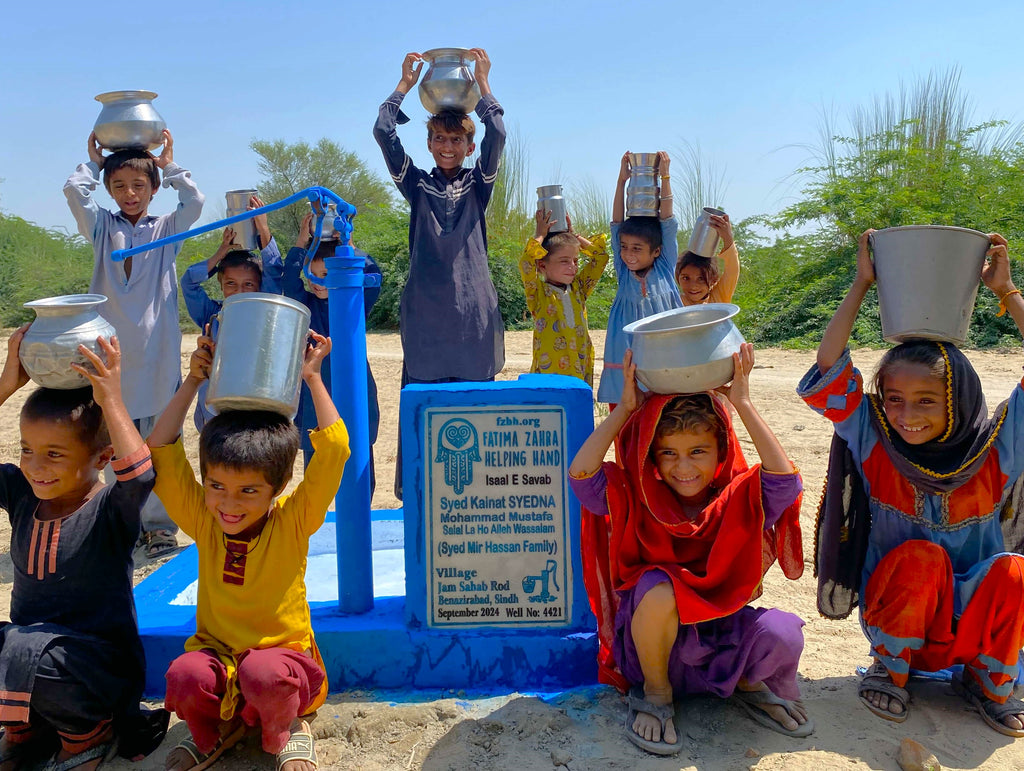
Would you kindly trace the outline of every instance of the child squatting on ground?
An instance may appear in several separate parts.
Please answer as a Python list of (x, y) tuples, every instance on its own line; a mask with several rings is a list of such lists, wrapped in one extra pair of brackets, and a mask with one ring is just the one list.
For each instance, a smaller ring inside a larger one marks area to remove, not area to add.
[(166, 767), (173, 771), (205, 767), (241, 738), (246, 726), (260, 726), (263, 750), (277, 756), (277, 766), (284, 771), (314, 771), (317, 756), (306, 719), (324, 702), (328, 686), (323, 663), (314, 640), (304, 580), (310, 536), (323, 524), (349, 455), (348, 434), (321, 379), (321, 363), (330, 350), (330, 339), (314, 333), (304, 355), (302, 374), (315, 405), (320, 428), (311, 434), (315, 452), (305, 477), (291, 494), (283, 495), (299, 446), (298, 431), (289, 419), (280, 414), (256, 411), (228, 411), (211, 418), (201, 433), (199, 450), (201, 483), (195, 479), (180, 437), (182, 423), (201, 383), (208, 378), (215, 343), (201, 336), (186, 378), (148, 438), (157, 475), (156, 489), (183, 531), (195, 540), (199, 555), (196, 632), (185, 644), (186, 653), (170, 663), (165, 704), (188, 724), (192, 739), (181, 742), (167, 757)]
[[(140, 150), (123, 150), (104, 156), (93, 132), (87, 142), (89, 162), (78, 166), (63, 188), (80, 233), (94, 248), (94, 267), (89, 291), (108, 297), (101, 314), (114, 326), (123, 351), (122, 384), (125, 404), (141, 435), (147, 435), (179, 384), (181, 334), (179, 324), (175, 260), (182, 244), (171, 244), (115, 262), (110, 258), (113, 251), (143, 245), (187, 230), (200, 216), (204, 200), (188, 171), (173, 162), (173, 141), (169, 131), (163, 130), (164, 147), (159, 157)], [(151, 494), (141, 515), (146, 557), (156, 558), (176, 549), (175, 528), (158, 497)], [(147, 210), (160, 185), (160, 169), (164, 177), (163, 184), (178, 191), (179, 204), (171, 214), (150, 217)], [(102, 169), (105, 188), (119, 208), (115, 213), (99, 206), (94, 196)]]
[[(732, 426), (729, 406), (715, 393), (639, 396), (631, 352), (625, 356), (625, 385), (620, 402), (581, 447), (569, 468), (570, 484), (584, 509), (581, 540), (585, 584), (599, 625), (599, 679), (628, 692), (627, 739), (649, 752), (665, 755), (677, 753), (683, 744), (674, 724), (674, 698), (689, 693), (707, 693), (731, 699), (764, 726), (793, 737), (808, 736), (814, 729), (801, 702), (796, 676), (803, 644), (802, 619), (780, 610), (749, 607), (748, 603), (760, 595), (763, 575), (777, 558), (787, 578), (798, 579), (803, 567), (799, 520), (802, 481), (780, 444), (750, 401), (748, 379), (753, 363), (753, 346), (745, 343), (734, 357), (735, 375), (730, 387), (720, 389), (742, 420), (762, 461), (749, 470)], [(619, 443), (621, 465), (602, 461), (616, 437)]]
[[(121, 398), (121, 352), (117, 338), (98, 340), (106, 361), (80, 346), (94, 369), (71, 365), (91, 381), (91, 387), (68, 390), (39, 389), (30, 394), (21, 412), (20, 466), (0, 464), (0, 506), (8, 512), (12, 528), (10, 554), (15, 569), (9, 623), (0, 624), (0, 722), (4, 727), (0, 756), (4, 768), (29, 768), (51, 758), (45, 767), (51, 771), (94, 768), (113, 754), (116, 740), (122, 756), (139, 759), (160, 744), (167, 727), (167, 712), (139, 710), (145, 675), (145, 661), (134, 610), (132, 552), (140, 531), (140, 511), (155, 482), (150, 453), (134, 425)], [(10, 336), (6, 364), (0, 377), (0, 404), (29, 381), (18, 355), (27, 324)], [(108, 462), (113, 466), (117, 481), (105, 487), (99, 475)]]
[[(688, 306), (706, 303), (730, 303), (739, 281), (740, 265), (738, 252), (735, 245), (731, 222), (728, 215), (711, 215), (709, 222), (711, 226), (718, 234), (722, 242), (718, 255), (713, 258), (704, 257), (689, 251), (684, 252), (679, 259), (674, 272), (683, 305)], [(720, 273), (718, 263), (719, 258), (723, 262), (724, 270)]]
[[(609, 258), (604, 233), (589, 240), (572, 232), (571, 220), (567, 232), (549, 233), (554, 224), (549, 210), (537, 211), (535, 236), (529, 240), (518, 264), (528, 307), (534, 319), (532, 372), (575, 376), (593, 386), (594, 349), (589, 333), (586, 303), (601, 277)], [(580, 251), (589, 259), (583, 268), (578, 267)]]
[(622, 157), (614, 198), (611, 227), (611, 241), (618, 287), (609, 315), (604, 355), (604, 362), (596, 401), (613, 404), (618, 401), (623, 389), (623, 361), (628, 342), (622, 327), (656, 313), (681, 307), (682, 303), (673, 273), (676, 262), (678, 223), (674, 217), (669, 169), (670, 159), (667, 152), (658, 152), (658, 170), (661, 176), (661, 195), (659, 217), (625, 217), (625, 186), (630, 177), (630, 154), (628, 150)]
[[(284, 268), (278, 246), (270, 231), (267, 215), (262, 214), (253, 218), (258, 240), (261, 247), (259, 257), (235, 244), (236, 232), (232, 227), (225, 228), (220, 246), (210, 258), (196, 262), (187, 269), (179, 281), (188, 314), (200, 330), (210, 329), (211, 336), (216, 338), (218, 325), (216, 318), (224, 303), (211, 298), (201, 284), (215, 274), (225, 299), (240, 293), (258, 292), (281, 294)], [(193, 419), (197, 431), (201, 431), (206, 422), (215, 414), (206, 404), (207, 383), (203, 382), (198, 394)], [(250, 210), (263, 207), (265, 203), (254, 194), (247, 203)]]
[[(1024, 471), (1024, 386), (1019, 385), (989, 418), (978, 375), (962, 352), (950, 343), (911, 340), (888, 351), (880, 361), (871, 393), (864, 393), (862, 374), (853, 366), (847, 345), (859, 308), (876, 278), (869, 252), (870, 229), (860, 236), (855, 281), (825, 331), (815, 363), (800, 383), (799, 394), (810, 407), (834, 423), (825, 494), (817, 526), (818, 608), (825, 617), (845, 618), (856, 606), (875, 661), (858, 687), (860, 701), (875, 715), (898, 723), (906, 720), (909, 703), (907, 684), (911, 669), (933, 672), (961, 664), (952, 684), (994, 730), (1011, 737), (1024, 737), (1024, 702), (1011, 698), (1024, 636), (1024, 516), (1020, 511), (1003, 519), (999, 514), (1009, 489)], [(991, 247), (980, 277), (1024, 334), (1024, 301), (1011, 280), (1006, 238), (990, 233)]]

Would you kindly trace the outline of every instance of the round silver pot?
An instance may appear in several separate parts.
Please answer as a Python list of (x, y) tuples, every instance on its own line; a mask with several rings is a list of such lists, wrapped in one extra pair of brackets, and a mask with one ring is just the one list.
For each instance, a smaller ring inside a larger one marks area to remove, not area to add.
[(428, 65), (428, 69), (420, 81), (418, 90), (421, 102), (429, 114), (433, 115), (446, 109), (454, 110), (467, 114), (473, 111), (481, 97), (480, 90), (467, 60), (472, 58), (471, 50), (463, 48), (436, 48), (425, 52), (421, 55)]
[(108, 298), (101, 294), (76, 294), (39, 299), (23, 305), (36, 311), (36, 318), (24, 335), (19, 352), (20, 361), (31, 379), (40, 386), (56, 389), (74, 389), (90, 385), (88, 379), (71, 368), (72, 363), (87, 366), (89, 361), (77, 349), (82, 344), (104, 358), (96, 339), (101, 336), (108, 338), (116, 334), (114, 327), (100, 315), (98, 309)]
[(978, 231), (956, 227), (923, 225), (880, 229), (870, 236), (876, 277), (882, 333), (886, 341), (898, 343), (913, 339), (945, 341), (960, 345), (966, 342), (986, 253), (990, 245), (989, 236)]
[(537, 188), (538, 206), (539, 211), (550, 211), (554, 224), (549, 232), (553, 233), (569, 231), (565, 200), (562, 194), (562, 185), (544, 185)]
[(98, 142), (103, 147), (110, 150), (130, 149), (151, 150), (163, 144), (162, 132), (166, 128), (166, 124), (153, 105), (152, 100), (157, 96), (156, 92), (141, 90), (125, 90), (102, 93), (95, 97), (103, 106), (93, 128)]
[(304, 305), (281, 295), (255, 292), (235, 294), (226, 299), (219, 315), (220, 321), (206, 402), (217, 413), (229, 410), (269, 410), (293, 418), (297, 411), (301, 382), (301, 371), (309, 328), (310, 312)]
[(693, 393), (714, 389), (729, 382), (734, 374), (732, 354), (739, 351), (744, 339), (731, 319), (739, 312), (739, 306), (727, 303), (710, 303), (665, 311), (629, 324), (622, 329), (629, 337), (638, 380), (651, 391), (664, 394)]

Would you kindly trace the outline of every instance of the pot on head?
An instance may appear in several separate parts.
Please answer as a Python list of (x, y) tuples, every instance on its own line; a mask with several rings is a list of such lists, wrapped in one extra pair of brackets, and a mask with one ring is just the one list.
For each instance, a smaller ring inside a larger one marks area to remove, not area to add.
[(538, 211), (551, 211), (551, 219), (555, 221), (549, 232), (552, 233), (569, 231), (565, 200), (562, 194), (562, 185), (544, 185), (537, 188), (538, 202)]
[[(232, 217), (244, 213), (249, 210), (249, 202), (251, 197), (257, 194), (257, 189), (239, 189), (225, 192), (227, 213), (226, 217)], [(235, 243), (240, 248), (248, 250), (255, 250), (259, 247), (254, 219), (250, 218), (231, 225), (235, 232)]]
[(710, 216), (725, 216), (725, 212), (719, 209), (705, 206), (696, 221), (687, 246), (687, 251), (705, 258), (712, 258), (717, 255), (719, 239), (719, 234), (710, 224)]
[(59, 389), (73, 389), (89, 386), (88, 379), (71, 368), (72, 363), (90, 367), (89, 362), (78, 350), (79, 344), (84, 345), (104, 359), (104, 355), (97, 342), (98, 336), (109, 338), (115, 334), (115, 328), (100, 315), (98, 309), (109, 298), (100, 294), (77, 294), (45, 298), (23, 304), (36, 312), (36, 318), (24, 335), (19, 351), (19, 358), (29, 377), (41, 387)]
[(162, 132), (166, 127), (165, 122), (153, 106), (151, 101), (157, 96), (156, 92), (140, 90), (126, 90), (102, 93), (95, 97), (103, 106), (93, 128), (98, 142), (103, 148), (111, 150), (134, 149), (149, 151), (163, 144)]
[(436, 48), (424, 52), (422, 56), (428, 68), (420, 81), (418, 90), (421, 102), (429, 114), (433, 115), (445, 110), (454, 110), (458, 112), (468, 114), (474, 109), (481, 96), (480, 90), (467, 60), (472, 58), (471, 50), (463, 48)]
[(658, 216), (660, 201), (658, 182), (655, 169), (658, 157), (657, 153), (630, 153), (630, 159), (631, 171), (626, 190), (626, 216)]

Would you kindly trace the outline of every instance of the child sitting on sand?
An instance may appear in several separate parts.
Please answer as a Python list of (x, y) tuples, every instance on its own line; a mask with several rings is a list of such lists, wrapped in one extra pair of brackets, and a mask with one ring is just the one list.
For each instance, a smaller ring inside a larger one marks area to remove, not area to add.
[(195, 540), (199, 556), (196, 632), (186, 643), (186, 653), (173, 661), (167, 673), (166, 705), (187, 723), (192, 735), (169, 753), (166, 766), (173, 771), (207, 766), (241, 738), (246, 726), (261, 727), (263, 750), (276, 755), (279, 771), (313, 771), (317, 765), (313, 741), (306, 719), (324, 702), (327, 690), (325, 669), (314, 639), (304, 580), (309, 538), (321, 525), (337, 490), (349, 452), (347, 432), (320, 377), (321, 363), (330, 350), (330, 340), (313, 333), (314, 345), (307, 346), (302, 373), (316, 407), (319, 429), (311, 436), (316, 451), (303, 480), (291, 494), (283, 495), (299, 446), (298, 430), (286, 416), (260, 411), (228, 411), (211, 418), (200, 435), (199, 459), (202, 482), (196, 480), (180, 438), (182, 422), (200, 384), (209, 378), (214, 342), (203, 336), (190, 361), (189, 374), (148, 437), (157, 474), (156, 490), (183, 531)]
[(630, 154), (628, 150), (622, 157), (613, 204), (611, 238), (618, 288), (609, 315), (604, 354), (604, 363), (597, 396), (599, 402), (614, 404), (619, 400), (623, 390), (623, 359), (628, 343), (623, 327), (635, 321), (657, 313), (681, 307), (682, 303), (673, 275), (678, 248), (676, 242), (678, 223), (674, 217), (669, 169), (670, 159), (667, 152), (658, 152), (658, 170), (661, 176), (661, 193), (659, 218), (637, 216), (625, 218), (625, 186), (630, 177)]
[[(908, 341), (886, 352), (875, 375), (873, 393), (864, 393), (862, 375), (854, 368), (847, 345), (860, 306), (876, 277), (869, 250), (870, 229), (860, 236), (855, 281), (827, 327), (817, 353), (817, 361), (800, 383), (799, 393), (809, 406), (835, 424), (825, 493), (817, 527), (818, 608), (825, 617), (845, 618), (856, 606), (875, 661), (859, 684), (859, 698), (868, 710), (889, 721), (905, 722), (910, 699), (906, 686), (912, 669), (932, 672), (963, 664), (963, 671), (954, 675), (953, 686), (995, 731), (1013, 738), (1024, 737), (1024, 702), (1012, 698), (1024, 636), (1024, 514), (1019, 510), (1004, 519), (999, 514), (1011, 487), (1024, 470), (1024, 385), (1018, 386), (989, 418), (979, 377), (964, 354), (951, 342)], [(1024, 301), (1011, 280), (1006, 238), (990, 233), (991, 247), (980, 277), (1024, 334)]]
[[(537, 211), (535, 236), (528, 241), (519, 263), (520, 274), (525, 288), (527, 304), (534, 319), (532, 372), (572, 375), (593, 385), (594, 350), (589, 333), (586, 302), (599, 280), (609, 259), (604, 234), (599, 234), (590, 241), (572, 231), (571, 220), (567, 232), (549, 233), (554, 221), (550, 219), (551, 211)], [(578, 266), (581, 251), (589, 259), (582, 269)]]
[[(630, 351), (625, 356), (625, 386), (619, 404), (581, 447), (569, 469), (571, 487), (586, 510), (581, 540), (586, 587), (599, 625), (599, 679), (630, 693), (626, 732), (628, 740), (651, 753), (666, 755), (678, 752), (683, 743), (673, 723), (675, 697), (690, 693), (708, 693), (733, 700), (761, 724), (789, 736), (804, 737), (814, 729), (801, 702), (796, 677), (803, 641), (800, 618), (780, 610), (749, 607), (747, 603), (760, 596), (762, 577), (777, 556), (787, 578), (798, 579), (803, 567), (798, 517), (802, 485), (800, 476), (749, 398), (748, 376), (753, 364), (753, 347), (745, 342), (734, 357), (735, 375), (730, 387), (721, 389), (742, 420), (763, 463), (748, 469), (732, 426), (729, 406), (714, 392), (675, 396), (654, 394), (641, 401)], [(617, 437), (621, 465), (602, 460)]]
[[(134, 609), (132, 552), (140, 531), (140, 512), (154, 484), (151, 456), (121, 400), (121, 351), (116, 337), (98, 340), (107, 361), (80, 345), (94, 370), (71, 366), (89, 379), (92, 386), (70, 390), (38, 389), (29, 395), (20, 413), (20, 465), (0, 464), (0, 506), (7, 511), (12, 525), (10, 555), (14, 568), (9, 623), (0, 624), (0, 721), (4, 726), (0, 756), (4, 768), (30, 768), (52, 755), (48, 769), (68, 769), (103, 762), (119, 742), (121, 754), (129, 758), (149, 754), (162, 740), (169, 716), (163, 710), (143, 713), (139, 707), (145, 678), (145, 662)], [(29, 380), (18, 359), (27, 324), (10, 336), (6, 363), (0, 378), (0, 403), (5, 402)], [(115, 484), (104, 486), (99, 473), (110, 462), (116, 474)]]
[[(712, 258), (704, 257), (689, 251), (684, 252), (680, 257), (675, 270), (675, 277), (684, 306), (707, 303), (731, 303), (738, 282), (740, 271), (739, 255), (734, 242), (732, 226), (728, 214), (710, 216), (709, 224), (718, 234), (722, 242), (718, 255)], [(723, 260), (724, 270), (719, 272), (718, 259)]]

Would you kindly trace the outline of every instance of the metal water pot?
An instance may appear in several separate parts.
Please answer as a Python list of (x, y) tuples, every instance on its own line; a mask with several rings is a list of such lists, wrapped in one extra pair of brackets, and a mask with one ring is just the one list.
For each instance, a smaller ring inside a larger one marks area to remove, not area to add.
[(309, 328), (310, 312), (304, 305), (281, 295), (253, 292), (232, 295), (225, 300), (218, 317), (220, 323), (206, 400), (208, 406), (218, 413), (230, 410), (268, 410), (293, 418), (297, 411), (301, 382), (301, 371)]
[[(243, 249), (256, 251), (259, 247), (254, 219), (250, 218), (231, 225), (235, 232), (234, 243)], [(225, 193), (227, 211), (226, 216), (231, 217), (244, 213), (249, 210), (249, 201), (252, 196), (258, 194), (256, 189), (237, 189)]]
[(87, 365), (89, 361), (77, 349), (81, 343), (104, 359), (104, 355), (97, 342), (97, 336), (109, 338), (116, 334), (114, 327), (100, 315), (98, 308), (109, 299), (101, 294), (77, 294), (45, 298), (23, 304), (36, 312), (36, 318), (24, 335), (19, 352), (20, 361), (31, 379), (40, 386), (56, 389), (73, 389), (88, 386), (89, 380), (71, 368), (72, 363)]
[(725, 212), (719, 209), (705, 206), (696, 221), (687, 247), (687, 251), (705, 258), (714, 258), (718, 252), (719, 234), (710, 224), (710, 216), (725, 216)]
[(660, 200), (656, 171), (657, 153), (630, 153), (631, 172), (626, 189), (626, 216), (658, 216)]
[(111, 150), (130, 149), (151, 150), (163, 144), (162, 132), (167, 126), (152, 104), (152, 100), (157, 96), (156, 92), (140, 90), (125, 90), (102, 93), (95, 97), (103, 106), (93, 128), (98, 142), (103, 148)]
[(957, 227), (923, 225), (888, 228), (876, 231), (869, 237), (873, 254), (883, 339), (895, 343), (916, 339), (946, 341), (961, 345), (966, 341), (986, 254), (990, 244), (988, 236), (978, 231)]
[[(335, 220), (338, 215), (336, 203), (328, 203), (326, 209), (322, 222), (321, 229), (321, 240), (330, 240), (339, 238), (339, 234), (335, 227)], [(310, 209), (315, 219), (320, 213), (320, 207), (317, 202), (309, 201)], [(315, 233), (316, 221), (314, 219), (310, 224), (310, 235), (314, 237)]]
[(481, 96), (480, 90), (467, 60), (472, 58), (471, 50), (464, 48), (436, 48), (425, 52), (421, 55), (428, 65), (427, 71), (420, 81), (418, 90), (421, 102), (429, 114), (433, 115), (446, 109), (468, 114), (474, 109)]
[(547, 210), (551, 212), (551, 218), (555, 221), (550, 231), (552, 233), (569, 231), (565, 200), (562, 194), (562, 185), (555, 184), (537, 187), (538, 203), (538, 210), (543, 211)]
[(728, 303), (709, 303), (665, 311), (626, 325), (623, 330), (629, 337), (638, 380), (651, 391), (664, 394), (693, 393), (714, 389), (729, 382), (734, 374), (732, 354), (739, 351), (744, 339), (731, 319), (740, 311), (738, 306)]

